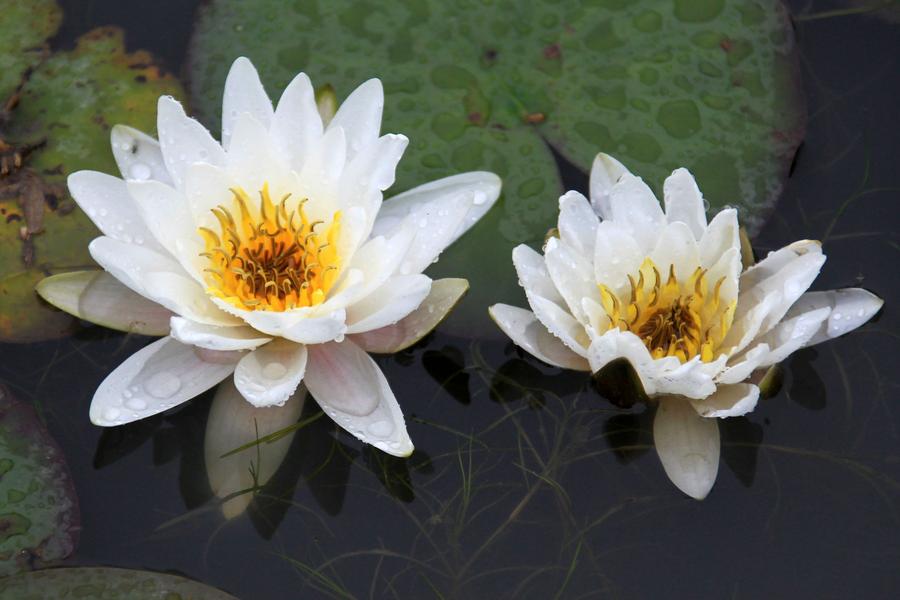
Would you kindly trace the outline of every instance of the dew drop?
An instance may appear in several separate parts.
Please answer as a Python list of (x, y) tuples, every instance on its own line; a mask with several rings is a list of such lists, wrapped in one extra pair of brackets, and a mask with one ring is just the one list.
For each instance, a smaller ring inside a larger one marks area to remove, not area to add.
[(857, 316), (861, 318), (865, 316), (865, 310), (861, 309), (857, 312)]
[(426, 228), (428, 225), (428, 220), (425, 218), (419, 220), (418, 225), (421, 228)]
[(473, 200), (473, 204), (477, 206), (483, 204), (487, 201), (487, 197), (485, 193), (480, 191), (476, 191), (474, 195)]
[(103, 414), (103, 418), (108, 421), (116, 421), (119, 417), (121, 413), (120, 409), (114, 407), (110, 407), (105, 409)]
[(841, 313), (833, 313), (832, 317), (834, 321), (841, 320), (843, 317)]
[(99, 211), (99, 216), (102, 217), (106, 217), (108, 214), (108, 210), (104, 208), (101, 208)]
[(149, 179), (152, 173), (149, 166), (141, 162), (137, 162), (132, 165), (129, 169), (129, 174), (132, 179), (137, 180), (144, 180)]
[(281, 363), (277, 362), (271, 362), (263, 366), (262, 373), (265, 378), (272, 380), (280, 379), (286, 375), (287, 371), (287, 367)]
[(181, 380), (176, 376), (170, 373), (161, 372), (154, 375), (144, 384), (145, 391), (155, 398), (162, 399), (169, 398), (179, 391), (181, 387)]
[(146, 409), (147, 405), (146, 401), (140, 398), (132, 398), (126, 401), (125, 406), (130, 409), (136, 411), (142, 411)]

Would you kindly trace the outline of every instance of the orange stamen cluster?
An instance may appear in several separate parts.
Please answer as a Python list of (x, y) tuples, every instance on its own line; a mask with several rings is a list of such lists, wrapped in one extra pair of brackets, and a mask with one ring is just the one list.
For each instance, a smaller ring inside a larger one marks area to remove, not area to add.
[(736, 300), (722, 307), (720, 293), (725, 277), (718, 279), (710, 289), (706, 270), (699, 267), (685, 280), (679, 281), (675, 273), (674, 266), (670, 265), (667, 278), (664, 284), (660, 271), (651, 259), (646, 258), (640, 268), (636, 279), (629, 274), (630, 296), (624, 301), (605, 285), (599, 284), (601, 304), (609, 320), (609, 326), (632, 332), (639, 336), (655, 359), (673, 355), (683, 363), (699, 355), (704, 362), (712, 361), (732, 322)]
[(263, 185), (257, 210), (242, 188), (232, 189), (233, 203), (231, 208), (221, 205), (211, 210), (220, 225), (218, 232), (204, 226), (198, 229), (205, 242), (205, 251), (201, 254), (210, 264), (204, 270), (209, 291), (238, 308), (248, 310), (282, 311), (321, 304), (336, 280), (340, 265), (336, 242), (341, 223), (341, 211), (335, 212), (330, 223), (319, 221), (309, 222), (304, 209), (304, 199), (291, 209), (287, 208), (290, 195), (283, 197), (277, 205), (271, 199), (267, 185)]

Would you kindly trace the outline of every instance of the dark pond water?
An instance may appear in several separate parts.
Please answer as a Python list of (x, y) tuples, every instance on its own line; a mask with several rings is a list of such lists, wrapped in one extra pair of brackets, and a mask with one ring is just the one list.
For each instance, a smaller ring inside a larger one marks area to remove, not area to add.
[[(87, 416), (92, 392), (111, 369), (149, 340), (94, 328), (59, 342), (1, 347), (0, 378), (37, 405), (68, 459), (80, 500), (83, 530), (71, 565), (111, 565), (180, 573), (247, 599), (310, 597), (405, 598), (657, 598), (891, 598), (900, 590), (900, 410), (898, 354), (900, 145), (900, 39), (898, 26), (867, 14), (821, 14), (847, 5), (792, 2), (793, 13), (824, 16), (795, 23), (809, 118), (807, 135), (779, 205), (753, 244), (760, 254), (800, 238), (822, 239), (828, 260), (815, 288), (865, 286), (886, 299), (879, 318), (851, 336), (797, 353), (786, 362), (783, 390), (747, 417), (722, 421), (723, 459), (715, 488), (703, 503), (685, 497), (669, 483), (653, 451), (649, 416), (615, 410), (587, 386), (583, 377), (544, 366), (501, 341), (468, 341), (437, 333), (400, 356), (378, 359), (403, 407), (417, 450), (410, 460), (393, 459), (356, 442), (323, 418), (299, 432), (283, 468), (247, 514), (226, 523), (211, 498), (203, 465), (203, 434), (211, 393), (156, 418), (108, 431), (90, 425)], [(193, 2), (63, 2), (68, 17), (55, 43), (63, 47), (92, 26), (111, 23), (126, 28), (129, 47), (151, 49), (172, 72), (180, 72), (190, 32)], [(586, 176), (569, 171), (568, 185), (585, 190)]]

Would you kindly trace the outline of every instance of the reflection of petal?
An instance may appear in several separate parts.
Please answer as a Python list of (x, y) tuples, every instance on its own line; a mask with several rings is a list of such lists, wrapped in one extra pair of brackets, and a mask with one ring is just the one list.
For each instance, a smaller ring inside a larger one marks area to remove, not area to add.
[(222, 363), (203, 361), (191, 346), (187, 346), (170, 337), (164, 337), (136, 352), (105, 378), (94, 395), (89, 412), (91, 423), (102, 426), (114, 426), (124, 424), (162, 412), (189, 400), (209, 389), (233, 372), (235, 362)]
[[(255, 485), (262, 486), (273, 476), (283, 461), (294, 437), (293, 432), (271, 443), (260, 443), (230, 456), (222, 457), (227, 452), (294, 424), (301, 413), (306, 393), (302, 386), (283, 406), (258, 408), (253, 406), (241, 396), (230, 378), (221, 384), (217, 390), (209, 414), (204, 445), (207, 474), (213, 493), (220, 498), (251, 488)], [(253, 497), (253, 493), (247, 492), (233, 497), (222, 504), (222, 511), (227, 519), (235, 518), (246, 509)]]
[(687, 400), (676, 397), (662, 397), (659, 402), (653, 429), (655, 446), (664, 470), (672, 482), (684, 493), (698, 500), (706, 497), (715, 482), (719, 462), (720, 444), (717, 420), (701, 418)]

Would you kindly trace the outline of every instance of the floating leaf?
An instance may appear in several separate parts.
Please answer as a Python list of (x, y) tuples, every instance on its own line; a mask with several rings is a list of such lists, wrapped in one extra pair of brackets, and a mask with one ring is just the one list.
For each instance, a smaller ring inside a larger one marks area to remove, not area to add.
[[(60, 336), (72, 330), (76, 322), (68, 315), (55, 310), (40, 301), (34, 293), (34, 285), (46, 275), (92, 267), (86, 244), (98, 233), (88, 219), (66, 195), (64, 184), (66, 175), (82, 168), (117, 173), (109, 144), (111, 126), (123, 122), (151, 132), (154, 128), (157, 96), (180, 91), (175, 79), (160, 72), (147, 52), (125, 53), (122, 32), (113, 28), (99, 28), (81, 37), (73, 51), (55, 54), (40, 64), (25, 82), (18, 106), (10, 112), (0, 137), (13, 147), (37, 147), (26, 156), (21, 166), (0, 180), (0, 337), (4, 341), (32, 341)], [(15, 26), (4, 13), (3, 26)]]
[[(218, 126), (224, 77), (233, 59), (242, 54), (252, 58), (273, 95), (283, 88), (297, 71), (305, 70), (318, 85), (330, 83), (342, 97), (373, 75), (383, 79), (386, 95), (384, 131), (403, 132), (412, 140), (398, 172), (396, 191), (456, 172), (477, 169), (493, 170), (504, 179), (504, 200), (433, 269), (436, 275), (466, 276), (472, 283), (472, 298), (461, 307), (483, 321), (485, 304), (518, 298), (509, 250), (520, 242), (538, 244), (554, 222), (562, 186), (549, 145), (585, 171), (598, 151), (612, 153), (659, 191), (664, 177), (679, 165), (692, 169), (712, 207), (740, 206), (744, 223), (755, 229), (778, 194), (803, 128), (789, 22), (781, 4), (773, 0), (679, 0), (672, 3), (618, 0), (518, 2), (445, 2), (425, 0), (372, 4), (364, 0), (304, 2), (213, 0), (202, 8), (190, 51), (191, 94), (200, 116), (215, 130)], [(469, 317), (456, 320), (470, 332), (477, 330)]]
[(73, 551), (77, 541), (80, 517), (74, 486), (61, 450), (50, 436), (32, 406), (15, 399), (5, 387), (0, 386), (0, 577), (26, 569), (64, 559)]
[(0, 22), (0, 101), (5, 102), (15, 91), (28, 69), (33, 67), (39, 63), (45, 51), (44, 41), (57, 32), (62, 19), (62, 12), (54, 0), (33, 0), (28, 2), (3, 2), (0, 8), (2, 15)]
[(75, 598), (119, 600), (237, 600), (232, 596), (216, 589), (179, 576), (140, 570), (100, 567), (77, 567), (49, 569), (20, 574), (0, 580), (0, 600), (51, 600)]

